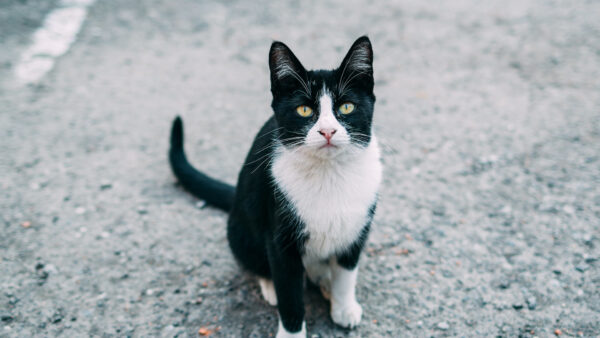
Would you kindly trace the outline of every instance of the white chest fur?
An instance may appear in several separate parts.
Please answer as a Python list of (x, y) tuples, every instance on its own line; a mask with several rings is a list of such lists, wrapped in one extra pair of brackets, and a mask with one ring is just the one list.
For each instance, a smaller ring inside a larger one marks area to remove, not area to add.
[(346, 250), (358, 237), (367, 220), (369, 208), (375, 201), (382, 174), (382, 166), (380, 160), (380, 152), (374, 136), (367, 148), (331, 159), (317, 158), (301, 152), (288, 150), (280, 146), (273, 160), (272, 175), (279, 188), (293, 205), (295, 213), (303, 221), (308, 238), (305, 255), (316, 258), (326, 258)]

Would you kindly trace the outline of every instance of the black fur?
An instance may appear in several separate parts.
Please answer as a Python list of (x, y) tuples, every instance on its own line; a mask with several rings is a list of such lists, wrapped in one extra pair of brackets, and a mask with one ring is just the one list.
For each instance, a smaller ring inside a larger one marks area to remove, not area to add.
[(208, 203), (226, 211), (230, 210), (233, 203), (235, 192), (235, 187), (213, 179), (193, 168), (189, 163), (184, 152), (183, 142), (184, 138), (182, 120), (178, 116), (173, 123), (171, 134), (171, 147), (169, 152), (169, 156), (171, 167), (174, 173), (183, 186), (193, 195), (206, 200)]
[[(291, 332), (299, 331), (304, 320), (303, 287), (304, 268), (302, 262), (303, 247), (307, 238), (297, 235), (303, 223), (294, 213), (289, 201), (280, 193), (271, 175), (269, 156), (278, 141), (291, 147), (299, 135), (305, 135), (318, 118), (318, 98), (324, 84), (330, 89), (334, 106), (349, 101), (356, 103), (356, 112), (343, 117), (338, 113), (337, 118), (350, 134), (353, 142), (365, 146), (369, 143), (375, 97), (373, 93), (372, 50), (368, 37), (361, 37), (353, 45), (339, 68), (334, 70), (306, 71), (287, 46), (280, 42), (273, 42), (269, 55), (271, 75), (272, 107), (275, 114), (262, 127), (255, 139), (240, 171), (236, 188), (212, 179), (196, 170), (187, 162), (183, 149), (183, 134), (182, 123), (179, 117), (174, 121), (171, 138), (170, 162), (176, 176), (187, 190), (211, 204), (229, 212), (227, 235), (231, 249), (243, 267), (260, 276), (274, 280), (278, 303), (278, 310), (284, 327)], [(370, 209), (370, 217), (362, 232), (353, 245), (337, 258), (340, 265), (349, 269), (356, 266), (370, 228), (370, 221), (375, 209), (374, 204)], [(309, 118), (304, 118), (292, 112), (300, 105), (314, 107), (315, 114)], [(304, 86), (295, 76), (278, 72), (282, 67), (290, 67), (304, 82)], [(364, 58), (355, 61), (357, 49)], [(351, 76), (355, 77), (342, 88), (344, 83)]]

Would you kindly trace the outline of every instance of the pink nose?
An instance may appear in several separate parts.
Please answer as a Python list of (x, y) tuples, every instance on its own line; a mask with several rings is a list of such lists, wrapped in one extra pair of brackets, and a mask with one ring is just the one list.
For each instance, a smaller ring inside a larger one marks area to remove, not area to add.
[(318, 131), (323, 137), (325, 137), (328, 142), (329, 142), (332, 137), (336, 132), (338, 130), (331, 128), (323, 128)]

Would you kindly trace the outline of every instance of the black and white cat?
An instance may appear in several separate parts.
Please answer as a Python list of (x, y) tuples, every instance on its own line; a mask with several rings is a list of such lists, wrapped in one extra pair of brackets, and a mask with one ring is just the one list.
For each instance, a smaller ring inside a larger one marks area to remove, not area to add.
[(228, 239), (234, 255), (243, 267), (257, 275), (262, 294), (269, 304), (277, 305), (280, 319), (277, 337), (306, 337), (303, 297), (304, 273), (321, 288), (322, 294), (331, 301), (331, 317), (335, 323), (344, 327), (354, 327), (361, 321), (362, 309), (355, 297), (358, 259), (368, 235), (375, 208), (382, 171), (379, 148), (372, 131), (372, 120), (375, 101), (371, 43), (367, 37), (360, 37), (352, 46), (339, 67), (334, 70), (307, 71), (287, 46), (280, 42), (273, 42), (269, 54), (273, 115), (264, 125), (256, 137), (241, 170), (236, 187), (217, 181), (194, 169), (187, 161), (183, 148), (183, 125), (179, 117), (174, 121), (171, 136), (170, 162), (175, 175), (187, 190), (211, 204), (229, 212)]

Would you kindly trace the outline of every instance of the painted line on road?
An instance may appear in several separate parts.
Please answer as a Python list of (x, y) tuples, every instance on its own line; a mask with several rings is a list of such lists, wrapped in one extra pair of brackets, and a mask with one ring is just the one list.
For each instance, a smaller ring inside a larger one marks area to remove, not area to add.
[(66, 53), (74, 41), (84, 22), (87, 16), (88, 9), (96, 0), (62, 0), (58, 7), (47, 14), (41, 27), (34, 32), (31, 45), (22, 53), (19, 61), (15, 69), (15, 76), (18, 82), (22, 84), (34, 84), (40, 81), (54, 66), (56, 59)]

